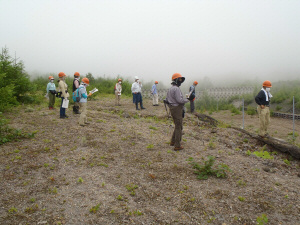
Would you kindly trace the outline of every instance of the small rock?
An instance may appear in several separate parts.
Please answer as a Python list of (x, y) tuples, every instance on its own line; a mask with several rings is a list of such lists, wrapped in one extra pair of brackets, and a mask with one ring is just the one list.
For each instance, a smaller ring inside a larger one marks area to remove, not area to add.
[(262, 169), (266, 172), (270, 172), (270, 168), (268, 167), (263, 167)]
[(130, 118), (130, 115), (128, 113), (124, 112), (122, 115), (122, 117), (126, 118)]

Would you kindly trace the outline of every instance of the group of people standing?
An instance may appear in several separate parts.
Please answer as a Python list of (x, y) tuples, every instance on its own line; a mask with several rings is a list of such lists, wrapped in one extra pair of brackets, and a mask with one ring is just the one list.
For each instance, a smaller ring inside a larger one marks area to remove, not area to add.
[[(63, 71), (58, 74), (59, 79), (58, 82), (58, 88), (56, 91), (56, 86), (54, 82), (54, 77), (49, 75), (49, 82), (46, 89), (49, 100), (49, 108), (50, 110), (54, 109), (55, 97), (61, 98), (60, 115), (61, 120), (69, 117), (66, 114), (66, 106), (64, 106), (64, 101), (68, 106), (68, 99), (70, 96), (67, 83), (65, 81), (66, 75)], [(89, 123), (86, 116), (87, 112), (87, 98), (93, 94), (91, 93), (87, 94), (86, 88), (89, 84), (89, 78), (83, 78), (80, 84), (80, 74), (77, 72), (74, 73), (73, 88), (73, 93), (78, 90), (78, 95), (79, 97), (77, 101), (74, 101), (73, 112), (76, 114), (80, 114), (79, 125), (84, 126)], [(81, 112), (78, 110), (81, 109)]]
[[(183, 120), (185, 113), (185, 109), (184, 105), (190, 101), (190, 109), (192, 114), (195, 109), (194, 103), (195, 97), (195, 89), (199, 82), (194, 81), (192, 86), (189, 89), (189, 93), (184, 97), (180, 89), (181, 84), (186, 80), (180, 73), (174, 73), (172, 76), (172, 80), (171, 87), (168, 91), (165, 101), (169, 108), (175, 127), (170, 141), (170, 145), (173, 146), (175, 151), (181, 150), (185, 148), (181, 145), (183, 125)], [(265, 81), (261, 90), (255, 98), (255, 100), (258, 105), (257, 110), (259, 115), (260, 125), (260, 131), (259, 135), (263, 137), (267, 136), (267, 130), (270, 120), (270, 113), (269, 109), (271, 96), (270, 89), (272, 86), (270, 81)], [(78, 92), (79, 100), (74, 102), (73, 111), (76, 114), (80, 114), (79, 123), (80, 126), (85, 126), (88, 122), (86, 114), (87, 110), (87, 98), (93, 93), (87, 94), (86, 88), (89, 84), (89, 78), (83, 78), (80, 84), (80, 74), (76, 72), (74, 73), (73, 88), (73, 93)], [(60, 118), (64, 119), (68, 117), (65, 112), (65, 107), (63, 107), (63, 102), (68, 99), (69, 95), (68, 91), (68, 87), (65, 81), (66, 75), (62, 71), (57, 75), (59, 76), (58, 85), (58, 91), (56, 91), (56, 87), (54, 83), (54, 78), (49, 75), (49, 82), (47, 86), (47, 93), (49, 97), (49, 110), (54, 109), (55, 96), (61, 98)], [(131, 89), (133, 96), (133, 102), (136, 106), (136, 110), (144, 109), (142, 95), (142, 83), (136, 75), (135, 77), (135, 82), (132, 84)], [(120, 106), (120, 99), (122, 91), (122, 79), (118, 79), (118, 81), (115, 85), (116, 106)], [(151, 93), (153, 96), (153, 106), (158, 106), (158, 96), (157, 87), (158, 81), (155, 81), (151, 89)]]

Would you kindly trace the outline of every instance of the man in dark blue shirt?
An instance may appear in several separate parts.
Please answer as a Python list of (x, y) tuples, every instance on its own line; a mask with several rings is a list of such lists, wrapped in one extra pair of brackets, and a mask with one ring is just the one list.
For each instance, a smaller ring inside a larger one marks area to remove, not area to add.
[(272, 96), (270, 92), (270, 89), (272, 86), (270, 81), (267, 80), (263, 82), (263, 87), (260, 91), (255, 98), (255, 102), (257, 103), (257, 111), (259, 116), (260, 126), (259, 135), (263, 137), (267, 136), (268, 135), (267, 132), (268, 126), (270, 122), (270, 109), (269, 111), (270, 104), (270, 100)]

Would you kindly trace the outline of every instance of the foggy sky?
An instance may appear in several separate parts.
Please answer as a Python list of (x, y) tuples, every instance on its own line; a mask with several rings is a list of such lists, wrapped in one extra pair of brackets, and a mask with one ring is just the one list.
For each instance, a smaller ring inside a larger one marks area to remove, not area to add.
[(240, 79), (279, 80), (300, 78), (300, 1), (294, 0), (285, 1), (281, 0), (264, 1), (260, 0), (228, 1), (201, 0), (189, 1), (163, 0), (159, 1), (141, 0), (124, 1), (110, 0), (106, 1), (94, 0), (71, 0), (67, 1), (57, 0), (0, 0), (0, 47), (8, 47), (11, 55), (17, 54), (24, 63), (26, 71), (30, 74), (38, 74), (57, 73), (61, 71), (72, 76), (76, 70), (82, 74), (90, 72), (95, 76), (116, 76), (131, 77), (138, 76), (144, 81), (155, 80), (169, 82), (173, 73), (178, 72), (185, 76), (187, 81), (199, 80), (206, 76), (219, 82), (226, 81), (233, 78)]

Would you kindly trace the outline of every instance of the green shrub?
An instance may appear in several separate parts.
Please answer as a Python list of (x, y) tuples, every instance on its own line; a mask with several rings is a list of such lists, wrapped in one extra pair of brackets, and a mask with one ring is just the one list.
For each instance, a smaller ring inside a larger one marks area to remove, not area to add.
[(6, 96), (0, 98), (0, 111), (8, 110), (6, 109), (12, 105), (16, 105), (20, 102), (24, 103), (24, 98), (31, 89), (29, 77), (24, 71), (24, 66), (22, 62), (17, 62), (10, 56), (7, 48), (2, 48), (2, 52), (0, 55), (0, 92), (1, 96)]
[(204, 165), (199, 165), (198, 163), (194, 162), (192, 157), (191, 157), (186, 161), (190, 161), (190, 163), (196, 171), (195, 170), (195, 174), (197, 174), (198, 179), (204, 180), (208, 179), (209, 174), (210, 175), (213, 175), (219, 178), (224, 178), (227, 176), (227, 172), (231, 171), (228, 166), (228, 165), (222, 163), (218, 165), (216, 169), (214, 169), (212, 168), (215, 161), (215, 158), (212, 156), (208, 156), (208, 160), (206, 161), (204, 161)]
[(256, 113), (256, 109), (254, 107), (248, 106), (250, 107), (247, 107), (246, 113), (249, 115), (255, 115)]

